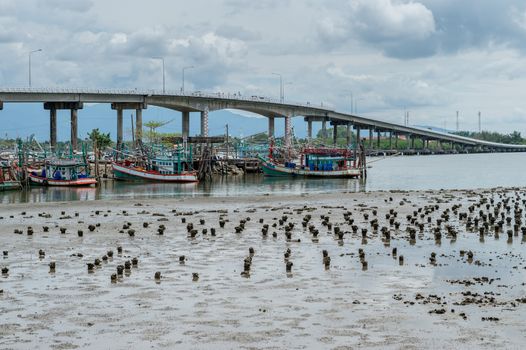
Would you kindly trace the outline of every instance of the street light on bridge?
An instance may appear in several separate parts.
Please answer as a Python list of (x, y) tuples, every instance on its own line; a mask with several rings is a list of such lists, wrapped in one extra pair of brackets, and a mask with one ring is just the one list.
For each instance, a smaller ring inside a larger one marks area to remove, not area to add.
[(182, 68), (182, 86), (181, 91), (184, 95), (185, 87), (185, 72), (187, 69), (191, 69), (196, 68), (193, 66), (187, 66)]
[(29, 87), (31, 87), (32, 83), (31, 71), (32, 63), (31, 58), (33, 53), (40, 52), (42, 51), (42, 49), (38, 49), (36, 50), (31, 51), (28, 53), (29, 59), (29, 67), (28, 71), (29, 83)]
[(151, 57), (154, 59), (161, 60), (162, 62), (162, 72), (163, 90), (163, 95), (166, 92), (165, 87), (165, 62), (164, 57)]
[(278, 73), (271, 73), (274, 75), (279, 76), (280, 80), (280, 102), (283, 103), (284, 101), (284, 91), (283, 82), (283, 78), (282, 74)]

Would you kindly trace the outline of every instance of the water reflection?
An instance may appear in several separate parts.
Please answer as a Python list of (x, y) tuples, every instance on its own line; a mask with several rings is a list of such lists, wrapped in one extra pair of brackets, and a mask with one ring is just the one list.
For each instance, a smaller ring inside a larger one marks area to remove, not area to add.
[(356, 179), (339, 179), (267, 178), (261, 175), (251, 175), (231, 177), (215, 177), (212, 182), (204, 182), (196, 184), (136, 183), (104, 181), (96, 188), (57, 188), (33, 187), (22, 191), (0, 192), (0, 203), (68, 201), (107, 199), (179, 198), (184, 197), (229, 196), (279, 195), (310, 193), (352, 192), (383, 190), (455, 189), (453, 188), (471, 189), (478, 188), (526, 186), (526, 158), (524, 153), (498, 153), (494, 154), (470, 154), (403, 157), (391, 158), (371, 163), (372, 168), (368, 170), (368, 177), (366, 182)]

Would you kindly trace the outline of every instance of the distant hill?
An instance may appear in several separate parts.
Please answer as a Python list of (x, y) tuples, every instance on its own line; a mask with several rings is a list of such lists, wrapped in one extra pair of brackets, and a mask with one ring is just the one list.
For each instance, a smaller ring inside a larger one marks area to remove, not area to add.
[[(0, 137), (26, 137), (32, 134), (40, 141), (49, 140), (49, 112), (43, 109), (42, 103), (4, 103), (4, 110), (0, 111), (1, 133)], [(225, 124), (229, 125), (230, 136), (243, 137), (267, 131), (268, 125), (267, 118), (246, 112), (234, 110), (223, 110), (209, 113), (209, 132), (210, 136), (225, 134)], [(84, 109), (79, 111), (78, 125), (80, 138), (86, 138), (88, 132), (95, 128), (111, 133), (113, 139), (116, 134), (116, 112), (112, 110), (109, 104), (85, 104)], [(176, 111), (158, 107), (150, 106), (143, 113), (143, 124), (149, 120), (174, 121), (159, 129), (162, 132), (181, 132), (181, 113)], [(70, 133), (70, 118), (69, 111), (58, 111), (57, 122), (58, 141), (69, 141)], [(294, 134), (298, 137), (306, 137), (306, 124), (301, 116), (293, 119)], [(190, 135), (196, 135), (200, 133), (200, 113), (191, 113), (190, 122)], [(131, 139), (131, 124), (130, 117), (135, 112), (130, 110), (124, 113), (124, 135), (126, 139)], [(275, 119), (275, 130), (277, 137), (284, 134), (284, 119)], [(321, 126), (315, 122), (313, 128), (314, 135)]]

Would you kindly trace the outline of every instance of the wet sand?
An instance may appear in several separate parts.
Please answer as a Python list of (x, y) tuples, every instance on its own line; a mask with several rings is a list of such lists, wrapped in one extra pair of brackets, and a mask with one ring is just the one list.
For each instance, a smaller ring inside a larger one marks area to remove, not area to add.
[[(384, 192), (241, 198), (212, 198), (128, 201), (105, 201), (0, 205), (0, 249), (8, 254), (0, 257), (0, 267), (10, 269), (0, 276), (0, 349), (124, 349), (128, 348), (237, 349), (462, 348), (523, 348), (526, 342), (525, 234), (525, 191), (518, 188), (470, 191)], [(138, 263), (113, 280), (117, 267), (137, 257)], [(292, 263), (291, 272), (286, 272), (287, 262)], [(55, 262), (55, 271), (50, 271), (50, 262)], [(494, 231), (502, 220), (498, 235)], [(95, 265), (89, 273), (88, 263)]]

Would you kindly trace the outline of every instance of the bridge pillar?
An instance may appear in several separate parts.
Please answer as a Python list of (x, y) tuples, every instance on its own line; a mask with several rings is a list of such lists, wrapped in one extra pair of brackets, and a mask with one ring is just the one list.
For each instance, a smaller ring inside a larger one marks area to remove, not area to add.
[(70, 134), (70, 139), (73, 150), (78, 150), (78, 110), (76, 109), (71, 109), (71, 116), (70, 121), (71, 119)]
[(285, 147), (291, 147), (292, 143), (292, 118), (291, 116), (285, 116), (285, 134), (284, 138), (285, 143)]
[(392, 139), (393, 133), (391, 130), (389, 133), (389, 149), (392, 149)]
[(123, 145), (123, 110), (136, 110), (136, 127), (135, 134), (136, 140), (142, 140), (142, 109), (147, 109), (147, 103), (127, 102), (115, 102), (111, 104), (111, 109), (117, 111), (117, 150), (121, 152)]
[(182, 114), (182, 136), (184, 141), (186, 141), (187, 140), (189, 136), (190, 122), (190, 112), (186, 111), (183, 111)]
[(380, 149), (380, 134), (381, 134), (379, 130), (377, 130), (377, 149)]
[(123, 109), (119, 108), (118, 110), (117, 108), (117, 150), (120, 151), (122, 150), (123, 140)]
[(324, 140), (327, 139), (328, 136), (327, 132), (327, 128), (326, 121), (325, 118), (322, 122), (322, 136)]
[(407, 135), (406, 139), (407, 141), (407, 146), (406, 144), (407, 149), (410, 149), (411, 147), (412, 138), (411, 135)]
[(309, 119), (307, 122), (307, 129), (308, 139), (311, 140), (312, 138), (312, 120)]
[(204, 137), (208, 137), (209, 135), (208, 124), (208, 120), (209, 110), (207, 106), (202, 112), (201, 110), (201, 136)]
[(57, 143), (57, 111), (55, 108), (51, 108), (50, 111), (50, 144), (52, 151), (54, 151), (56, 147)]
[(50, 111), (50, 143), (52, 150), (55, 150), (57, 143), (57, 110), (71, 110), (71, 142), (75, 150), (77, 147), (77, 110), (83, 108), (83, 103), (79, 102), (45, 102), (44, 105), (44, 109)]
[(269, 138), (274, 138), (275, 132), (275, 118), (273, 117), (269, 117), (268, 120), (268, 132)]
[(142, 122), (142, 109), (138, 108), (137, 110), (136, 108), (136, 119), (135, 138), (137, 142), (141, 142), (142, 140), (143, 131)]
[(361, 128), (362, 127), (358, 126), (356, 128), (357, 135), (356, 137), (357, 143), (361, 142)]
[(399, 137), (398, 133), (395, 133), (395, 149), (398, 149), (398, 143)]
[(351, 123), (347, 123), (346, 128), (346, 142), (347, 146), (351, 145), (352, 139)]
[(411, 149), (414, 149), (415, 147), (414, 140), (415, 142), (415, 137), (411, 137)]
[(0, 101), (0, 110), (3, 110), (3, 103), (4, 102)]
[(337, 144), (338, 126), (339, 125), (335, 124), (333, 126), (333, 145), (336, 145)]
[(370, 128), (369, 131), (369, 148), (372, 149), (373, 143), (373, 129)]

